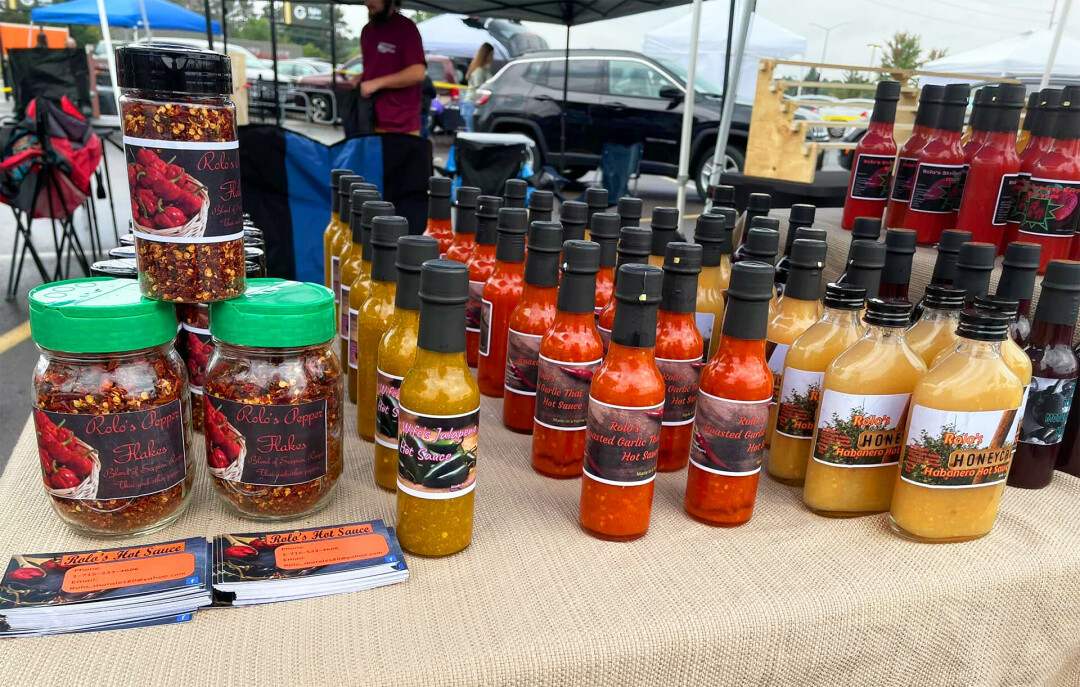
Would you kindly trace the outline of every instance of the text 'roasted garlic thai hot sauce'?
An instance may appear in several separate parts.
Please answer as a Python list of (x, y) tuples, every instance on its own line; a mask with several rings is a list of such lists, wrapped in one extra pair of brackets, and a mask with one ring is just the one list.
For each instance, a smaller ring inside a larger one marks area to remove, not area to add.
[[(620, 237), (617, 248), (617, 267), (627, 264), (647, 264), (649, 252), (651, 248), (651, 230), (647, 228), (634, 226), (623, 226), (620, 230)], [(603, 341), (606, 353), (610, 340), (617, 300), (613, 296), (597, 317), (597, 326)], [(617, 278), (618, 272), (616, 272), (615, 288), (617, 286)]]
[(465, 359), (464, 311), (468, 297), (469, 270), (459, 262), (441, 260), (428, 260), (421, 268), (419, 333), (414, 364), (401, 383), (398, 421), (399, 449), (397, 493), (397, 535), (403, 548), (412, 553), (428, 556), (448, 555), (466, 548), (471, 540), (477, 467), (480, 396), (478, 387)]
[(428, 194), (428, 216), (424, 235), (429, 236), (438, 240), (441, 254), (445, 254), (452, 244), (454, 236), (452, 227), (451, 212), (452, 179), (445, 177), (434, 177), (429, 177)]
[(478, 360), (478, 353), (483, 289), (494, 268), (497, 233), (498, 214), (503, 205), (503, 200), (495, 196), (480, 196), (476, 213), (477, 223), (474, 247), (467, 263), (469, 270), (469, 295), (466, 311), (467, 360), (471, 367), (476, 367)]
[(564, 478), (580, 476), (583, 468), (590, 383), (603, 358), (603, 343), (596, 328), (591, 296), (598, 267), (601, 249), (595, 243), (572, 240), (564, 243), (562, 253), (562, 269), (555, 319), (541, 342), (539, 357), (533, 431), (532, 466), (538, 472), (549, 477)]
[(860, 140), (854, 152), (849, 183), (841, 221), (841, 229), (852, 229), (854, 218), (862, 216), (881, 218), (885, 211), (889, 194), (891, 175), (897, 152), (897, 147), (893, 133), (897, 104), (900, 94), (901, 86), (899, 82), (887, 80), (878, 82), (876, 89), (874, 106), (866, 133)]
[(628, 264), (619, 267), (615, 296), (618, 302), (609, 350), (590, 387), (585, 455), (580, 508), (580, 524), (586, 532), (598, 538), (614, 541), (627, 541), (641, 537), (647, 532), (651, 513), (666, 386), (654, 358), (657, 310), (661, 295), (662, 270), (648, 265)]
[(1018, 241), (1009, 244), (1005, 251), (1001, 272), (996, 289), (996, 295), (1017, 300), (1018, 304), (1017, 317), (1010, 326), (1010, 337), (1022, 348), (1026, 347), (1031, 333), (1031, 303), (1034, 291), (1035, 280), (1040, 261), (1041, 245)]
[(720, 344), (716, 354), (702, 370), (684, 507), (692, 517), (709, 525), (734, 526), (747, 522), (752, 516), (764, 452), (768, 407), (772, 397), (773, 381), (765, 354), (769, 302), (773, 289), (773, 265), (745, 260), (733, 266)]
[(557, 222), (535, 222), (529, 228), (529, 249), (525, 267), (524, 284), (519, 303), (509, 317), (506, 354), (504, 370), (503, 423), (509, 429), (521, 432), (532, 432), (538, 377), (539, 354), (542, 340), (555, 318), (558, 295), (559, 260), (562, 244), (562, 225)]
[(704, 357), (706, 361), (711, 357), (719, 343), (719, 327), (724, 319), (725, 295), (730, 281), (732, 242), (731, 234), (735, 220), (735, 211), (729, 208), (717, 208), (699, 216), (695, 229), (694, 241), (702, 246), (702, 269), (698, 279), (695, 319), (704, 344)]
[[(342, 266), (342, 282), (341, 291), (342, 319), (340, 331), (341, 341), (341, 361), (346, 364), (349, 372), (346, 382), (348, 398), (355, 403), (357, 399), (359, 359), (359, 334), (358, 321), (360, 309), (371, 294), (371, 265), (372, 259), (371, 230), (372, 222), (376, 216), (390, 216), (394, 214), (394, 204), (380, 200), (375, 189), (365, 189), (353, 194), (351, 227), (354, 239), (353, 246), (345, 256)], [(346, 304), (348, 308), (348, 319), (344, 320)]]
[(466, 264), (471, 256), (475, 243), (475, 236), (477, 228), (477, 218), (476, 213), (480, 189), (475, 187), (463, 186), (457, 189), (453, 220), (454, 230), (453, 241), (444, 258)]
[(506, 365), (507, 333), (510, 316), (521, 300), (524, 272), (525, 247), (527, 226), (527, 213), (519, 208), (502, 208), (499, 212), (497, 228), (498, 233), (494, 268), (483, 289), (481, 305), (481, 314), (477, 372), (478, 383), (482, 394), (502, 398)]
[(656, 362), (665, 382), (666, 394), (662, 422), (657, 470), (663, 472), (680, 470), (686, 465), (692, 438), (700, 371), (704, 364), (704, 343), (694, 317), (696, 302), (698, 276), (701, 269), (702, 246), (681, 242), (669, 242), (665, 248), (664, 276), (658, 316), (655, 349)]
[(597, 320), (605, 306), (611, 301), (613, 295), (615, 270), (617, 258), (617, 248), (620, 232), (619, 217), (616, 213), (598, 212), (592, 215), (589, 232), (592, 241), (596, 242), (600, 248), (600, 257), (599, 270), (596, 276), (594, 294), (594, 313)]

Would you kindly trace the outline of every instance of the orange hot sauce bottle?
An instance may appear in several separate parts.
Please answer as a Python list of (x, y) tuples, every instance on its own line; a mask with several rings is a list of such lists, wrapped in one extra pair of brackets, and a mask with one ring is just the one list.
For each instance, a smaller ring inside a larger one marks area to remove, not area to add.
[(499, 211), (497, 226), (497, 241), (494, 267), (491, 276), (485, 284), (482, 294), (477, 373), (478, 382), (481, 393), (495, 397), (503, 397), (503, 391), (507, 349), (507, 330), (510, 316), (521, 300), (523, 283), (527, 213), (524, 209), (503, 207)]
[[(620, 230), (620, 236), (617, 248), (617, 267), (621, 268), (624, 264), (647, 264), (651, 246), (651, 229), (637, 226), (623, 226)], [(616, 300), (613, 296), (597, 316), (597, 326), (604, 344), (605, 356), (609, 345), (615, 317)], [(617, 278), (613, 288), (617, 288)]]
[(663, 472), (680, 470), (686, 465), (691, 443), (698, 391), (698, 381), (705, 351), (704, 341), (695, 319), (698, 279), (701, 270), (703, 250), (700, 245), (681, 242), (670, 242), (665, 246), (664, 275), (658, 316), (655, 352), (657, 365), (665, 381), (666, 393), (662, 422), (657, 470)]
[(628, 264), (619, 267), (615, 296), (618, 301), (611, 341), (607, 355), (590, 386), (584, 467), (580, 507), (580, 524), (588, 534), (610, 541), (627, 541), (639, 538), (647, 532), (651, 513), (666, 385), (654, 359), (657, 311), (661, 295), (662, 271), (650, 265)]
[(474, 247), (477, 227), (477, 219), (476, 212), (480, 188), (463, 186), (457, 189), (456, 198), (456, 209), (453, 225), (454, 233), (451, 245), (447, 250), (444, 258), (467, 264)]
[(597, 212), (592, 215), (589, 231), (590, 240), (595, 242), (600, 246), (599, 269), (595, 277), (594, 300), (594, 313), (597, 320), (605, 306), (611, 301), (614, 287), (614, 278), (617, 255), (617, 248), (620, 232), (620, 221), (617, 213)]
[(466, 352), (467, 364), (471, 367), (477, 367), (483, 288), (494, 269), (498, 211), (503, 207), (503, 200), (496, 196), (480, 196), (476, 213), (476, 227), (475, 244), (467, 263), (469, 271), (469, 295), (466, 307)]
[(603, 344), (595, 324), (592, 295), (602, 250), (595, 242), (571, 240), (563, 243), (561, 274), (556, 315), (551, 327), (541, 340), (533, 427), (532, 466), (538, 473), (555, 478), (580, 477), (583, 467), (590, 382), (602, 362)]
[(773, 390), (773, 376), (766, 359), (765, 344), (774, 273), (772, 265), (751, 261), (733, 264), (726, 312), (718, 351), (702, 370), (684, 507), (694, 519), (713, 526), (738, 526), (752, 517), (764, 451), (768, 412)]
[(451, 217), (451, 206), (452, 180), (448, 178), (431, 176), (429, 180), (429, 192), (428, 219), (424, 235), (434, 238), (439, 242), (440, 255), (445, 255), (451, 246), (454, 238)]
[(532, 431), (535, 402), (538, 383), (538, 366), (542, 338), (550, 328), (555, 318), (558, 293), (559, 255), (561, 251), (563, 231), (560, 222), (532, 222), (529, 232), (529, 249), (525, 265), (524, 285), (519, 303), (510, 315), (508, 328), (504, 371), (503, 422), (508, 429), (527, 433)]

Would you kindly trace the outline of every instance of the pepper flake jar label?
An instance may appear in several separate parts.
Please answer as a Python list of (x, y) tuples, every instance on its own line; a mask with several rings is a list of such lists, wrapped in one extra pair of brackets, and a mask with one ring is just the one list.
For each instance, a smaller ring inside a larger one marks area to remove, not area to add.
[(701, 469), (714, 474), (733, 476), (746, 476), (759, 472), (763, 458), (767, 419), (771, 398), (757, 401), (741, 401), (723, 398), (699, 390), (697, 412), (690, 452), (690, 460)]
[(466, 495), (475, 488), (477, 463), (479, 407), (470, 412), (456, 415), (422, 415), (400, 406), (398, 414), (399, 458), (397, 488), (407, 494), (424, 499), (451, 499)]
[(634, 407), (614, 405), (601, 402), (590, 396), (588, 407), (588, 417), (584, 463), (584, 471), (589, 477), (606, 484), (617, 486), (636, 486), (646, 484), (655, 479), (664, 404), (660, 403), (650, 407)]
[(912, 408), (900, 471), (900, 479), (919, 486), (938, 489), (977, 488), (1001, 483), (1006, 480), (1014, 453), (1019, 420), (1018, 409), (966, 412), (946, 411), (916, 405)]

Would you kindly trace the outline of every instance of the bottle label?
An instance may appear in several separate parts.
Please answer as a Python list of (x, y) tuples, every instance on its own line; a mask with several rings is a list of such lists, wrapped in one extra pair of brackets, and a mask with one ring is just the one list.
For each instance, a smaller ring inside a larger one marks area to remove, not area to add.
[(509, 328), (507, 340), (507, 358), (505, 370), (504, 386), (507, 390), (517, 394), (535, 396), (537, 392), (539, 353), (543, 335), (524, 334)]
[(176, 400), (147, 410), (100, 415), (63, 413), (43, 410), (33, 412), (45, 487), (50, 494), (63, 498), (82, 500), (102, 500), (134, 498), (168, 490), (184, 480), (187, 473), (186, 453), (181, 400)]
[(208, 460), (210, 472), (218, 478), (255, 485), (282, 486), (305, 483), (322, 477), (327, 473), (327, 425), (326, 398), (294, 405), (251, 404), (205, 395), (205, 432), (208, 439)]
[(481, 298), (481, 303), (479, 333), (479, 345), (478, 349), (479, 355), (486, 357), (489, 353), (490, 347), (491, 323), (492, 312), (493, 306), (491, 302)]
[(1074, 393), (1077, 382), (1076, 378), (1066, 379), (1054, 379), (1032, 376), (1027, 397), (1027, 405), (1023, 412), (1023, 419), (1019, 431), (1019, 442), (1040, 445), (1055, 445), (1062, 442), (1066, 423), (1073, 401)]
[(952, 211), (959, 211), (964, 191), (966, 187), (966, 183), (970, 167), (968, 164), (963, 164), (957, 177), (956, 181), (950, 189), (949, 198), (949, 206)]
[(348, 285), (342, 284), (340, 287), (339, 330), (339, 335), (344, 340), (349, 340), (350, 336), (350, 317), (349, 300), (351, 289)]
[(376, 418), (375, 441), (383, 446), (394, 450), (398, 450), (398, 433), (400, 385), (403, 378), (385, 372), (381, 369), (377, 369), (376, 406)]
[(995, 226), (1004, 226), (1012, 215), (1013, 204), (1016, 199), (1018, 183), (1020, 176), (1019, 174), (1004, 174), (1001, 179), (997, 197), (991, 222)]
[(468, 298), (466, 306), (466, 330), (478, 333), (480, 332), (482, 294), (485, 282), (470, 280)]
[(479, 405), (474, 411), (455, 415), (423, 415), (399, 406), (398, 420), (399, 452), (397, 485), (400, 490), (415, 497), (427, 499), (450, 499), (466, 495), (475, 488), (478, 446)]
[(634, 407), (613, 405), (601, 402), (590, 396), (588, 402), (588, 414), (584, 468), (584, 472), (590, 477), (600, 482), (616, 486), (634, 486), (647, 484), (655, 479), (663, 411), (663, 403), (647, 407)]
[(341, 264), (340, 257), (334, 254), (331, 258), (331, 287), (334, 297), (335, 303), (340, 303), (341, 271)]
[(348, 315), (349, 329), (348, 366), (352, 369), (358, 369), (358, 330), (357, 326), (358, 314), (357, 310), (350, 309)]
[(913, 405), (905, 443), (905, 450), (900, 469), (901, 479), (912, 484), (932, 488), (972, 488), (990, 486), (1004, 481), (1008, 474), (1015, 448), (1015, 441), (1019, 422), (1018, 409), (967, 412), (938, 410), (919, 405)]
[(703, 349), (704, 353), (703, 357), (707, 360), (714, 328), (715, 324), (715, 314), (710, 312), (695, 312), (695, 322), (703, 340)]
[(782, 377), (787, 354), (790, 346), (785, 344), (781, 344), (766, 340), (766, 351), (767, 363), (773, 375), (773, 394), (772, 403), (775, 404), (779, 402), (782, 382)]
[(888, 199), (889, 191), (889, 179), (894, 157), (880, 155), (860, 154), (855, 162), (851, 192), (851, 197), (856, 199), (883, 202)]
[(771, 399), (752, 401), (740, 401), (718, 397), (699, 390), (697, 414), (689, 458), (698, 468), (714, 474), (730, 476), (748, 476), (759, 472), (763, 458), (768, 412)]
[(201, 395), (208, 361), (214, 349), (210, 330), (183, 323), (181, 323), (177, 344), (178, 351), (185, 363), (188, 371), (189, 388), (194, 393)]
[(603, 349), (606, 356), (606, 354), (610, 345), (612, 330), (603, 328), (597, 324), (597, 328), (601, 338), (603, 345)]
[(1030, 173), (1019, 172), (1016, 176), (1015, 193), (1012, 204), (1009, 209), (1007, 220), (1009, 222), (1019, 223), (1023, 221), (1026, 208), (1028, 186), (1031, 177)]
[(777, 415), (776, 431), (780, 434), (790, 438), (806, 440), (812, 438), (815, 426), (815, 420), (821, 397), (821, 388), (825, 372), (815, 372), (798, 369), (788, 366), (783, 376)]
[(845, 468), (877, 467), (896, 464), (900, 459), (904, 425), (910, 394), (893, 394), (873, 395), (849, 394), (828, 389), (822, 394), (817, 422), (817, 432), (812, 456), (817, 462)]
[(1023, 219), (1019, 227), (1020, 233), (1057, 237), (1072, 237), (1080, 224), (1080, 182), (1032, 177), (1028, 184)]
[(891, 198), (897, 201), (906, 203), (910, 201), (914, 187), (915, 173), (918, 166), (918, 162), (917, 158), (910, 158), (900, 157), (897, 161), (896, 171), (892, 188)]
[(701, 358), (689, 359), (673, 359), (655, 358), (656, 364), (665, 382), (666, 391), (662, 424), (666, 426), (686, 425), (694, 421), (696, 411), (700, 371), (704, 364)]
[(127, 165), (134, 234), (143, 239), (180, 243), (218, 243), (243, 238), (239, 141), (208, 142), (156, 140), (123, 136)]
[(963, 165), (947, 165), (919, 164), (915, 177), (910, 202), (910, 210), (934, 214), (945, 214), (953, 211)]
[(567, 362), (552, 359), (539, 355), (538, 380), (535, 407), (535, 422), (549, 429), (564, 431), (576, 431), (586, 428), (588, 417), (588, 403), (591, 380), (602, 363), (602, 359), (585, 362)]

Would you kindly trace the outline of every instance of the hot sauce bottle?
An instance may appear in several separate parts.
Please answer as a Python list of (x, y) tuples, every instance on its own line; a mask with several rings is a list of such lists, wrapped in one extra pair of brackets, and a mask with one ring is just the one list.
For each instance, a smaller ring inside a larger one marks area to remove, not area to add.
[(988, 85), (977, 89), (974, 93), (968, 125), (961, 137), (961, 146), (965, 154), (965, 163), (970, 165), (970, 159), (984, 142), (988, 131), (987, 124), (990, 118), (990, 111), (989, 106), (996, 97), (997, 85)]
[(1001, 241), (1011, 205), (1015, 198), (1015, 188), (1019, 170), (1019, 157), (1015, 151), (1016, 130), (1025, 90), (1024, 84), (1004, 84), (996, 89), (997, 95), (995, 102), (983, 106), (982, 126), (985, 130), (977, 151), (967, 154), (977, 144), (974, 135), (965, 150), (967, 169), (963, 195), (955, 228), (972, 232), (975, 241), (993, 243), (996, 247)]
[(922, 303), (924, 307), (923, 314), (908, 331), (906, 339), (909, 348), (923, 359), (928, 368), (932, 367), (936, 357), (941, 351), (952, 348), (957, 340), (956, 330), (964, 303), (965, 290), (942, 284), (928, 284)]
[(397, 280), (393, 315), (389, 327), (379, 342), (377, 366), (376, 426), (374, 458), (374, 474), (376, 485), (395, 492), (398, 472), (398, 415), (401, 381), (412, 367), (416, 355), (420, 305), (419, 292), (421, 264), (439, 257), (439, 245), (435, 238), (423, 236), (403, 236), (398, 239), (396, 258)]
[(918, 107), (911, 135), (899, 150), (888, 203), (883, 222), (887, 227), (901, 227), (911, 199), (919, 153), (926, 144), (935, 128), (944, 95), (944, 86), (928, 85), (921, 89)]
[(1039, 92), (1033, 92), (1028, 95), (1027, 104), (1024, 113), (1023, 122), (1016, 143), (1016, 151), (1019, 155), (1027, 146), (1031, 136), (1031, 128), (1033, 119), (1038, 106), (1040, 96)]
[(470, 366), (477, 366), (483, 289), (494, 268), (497, 233), (498, 214), (503, 205), (503, 200), (495, 196), (480, 196), (476, 213), (477, 223), (474, 248), (467, 262), (470, 276), (469, 287), (469, 296), (466, 312), (467, 359)]
[(1008, 331), (1008, 319), (997, 314), (965, 310), (961, 316), (958, 349), (924, 375), (914, 388), (898, 477), (894, 487), (889, 520), (894, 531), (905, 537), (921, 541), (965, 541), (986, 535), (993, 527), (1013, 454), (1023, 392), (1022, 383), (1002, 360), (1000, 349)]
[(332, 169), (330, 186), (331, 192), (331, 218), (323, 234), (324, 262), (324, 285), (331, 289), (333, 284), (332, 277), (332, 265), (333, 245), (338, 235), (342, 230), (340, 206), (339, 184), (341, 177), (352, 174), (352, 170), (344, 169)]
[(592, 380), (589, 393), (584, 466), (580, 506), (580, 524), (585, 531), (595, 537), (611, 541), (627, 541), (644, 536), (650, 522), (666, 385), (654, 359), (657, 314), (663, 274), (659, 268), (640, 264), (626, 264), (619, 267), (614, 296), (618, 304), (607, 355)]
[(480, 396), (478, 387), (465, 359), (464, 311), (468, 297), (468, 268), (460, 263), (440, 259), (427, 261), (421, 268), (419, 330), (414, 364), (401, 382), (398, 416), (399, 451), (397, 491), (397, 534), (403, 549), (419, 555), (438, 556), (451, 554), (466, 548), (471, 540), (477, 467)]
[(451, 217), (452, 180), (448, 178), (431, 176), (429, 180), (428, 217), (424, 235), (435, 238), (439, 241), (440, 253), (445, 254), (449, 249), (454, 239)]
[(1062, 89), (1046, 88), (1039, 93), (1039, 102), (1033, 115), (1029, 109), (1029, 116), (1032, 120), (1030, 140), (1019, 156), (1020, 163), (1014, 201), (1011, 207), (1006, 227), (999, 246), (999, 254), (1004, 251), (1008, 244), (1019, 239), (1019, 230), (1026, 208), (1028, 184), (1036, 162), (1049, 151), (1053, 144), (1055, 127), (1062, 100)]
[(918, 155), (918, 163), (914, 176), (911, 198), (901, 226), (917, 231), (919, 244), (932, 244), (937, 242), (943, 230), (954, 225), (964, 161), (964, 155), (960, 145), (960, 137), (971, 87), (967, 84), (955, 83), (946, 85), (943, 102), (936, 129)]
[(775, 280), (778, 295), (782, 295), (783, 288), (786, 283), (789, 270), (790, 257), (794, 241), (800, 229), (810, 228), (814, 221), (816, 213), (816, 207), (808, 204), (794, 204), (790, 209), (787, 232), (785, 236), (785, 244), (783, 254), (776, 264), (775, 269), (776, 273)]
[(766, 337), (766, 356), (774, 381), (765, 444), (769, 445), (777, 423), (777, 407), (782, 386), (782, 376), (789, 348), (795, 340), (821, 317), (820, 295), (822, 274), (825, 265), (827, 246), (826, 242), (804, 239), (796, 239), (791, 258), (791, 271), (787, 288), (770, 317)]
[(601, 212), (605, 212), (610, 205), (608, 192), (607, 189), (600, 187), (588, 187), (582, 197), (587, 206), (587, 215), (586, 219), (588, 229), (591, 230), (594, 214)]
[(357, 399), (359, 356), (359, 329), (357, 324), (360, 309), (370, 296), (371, 288), (371, 262), (372, 258), (371, 229), (373, 219), (377, 216), (390, 216), (394, 214), (394, 205), (378, 198), (374, 190), (364, 190), (362, 195), (354, 194), (352, 198), (352, 226), (355, 250), (350, 250), (343, 264), (341, 294), (342, 301), (341, 344), (341, 360), (347, 363), (348, 374), (346, 383), (349, 400), (355, 403)]
[(677, 208), (659, 206), (654, 208), (650, 226), (652, 233), (652, 242), (649, 259), (649, 264), (658, 267), (663, 267), (665, 261), (666, 247), (668, 243), (683, 240), (678, 231), (680, 216)]
[(856, 217), (868, 216), (880, 219), (884, 214), (889, 194), (892, 167), (897, 153), (897, 147), (893, 133), (896, 109), (901, 87), (898, 81), (879, 81), (876, 88), (874, 107), (866, 133), (856, 146), (840, 228), (850, 230)]
[[(757, 215), (749, 217), (739, 245), (732, 253), (732, 264), (747, 260), (767, 262), (771, 265), (775, 263), (779, 245), (779, 220), (762, 215)], [(752, 244), (750, 239), (756, 236), (756, 240)], [(760, 232), (753, 232), (756, 228)], [(751, 214), (748, 209), (747, 215)], [(775, 233), (775, 243), (773, 238)]]
[(1040, 273), (1044, 272), (1049, 261), (1070, 257), (1070, 245), (1080, 225), (1080, 86), (1068, 86), (1063, 91), (1061, 107), (1055, 124), (1053, 146), (1033, 165), (1027, 188), (1023, 219), (1019, 227), (1019, 235), (1026, 241), (1037, 243), (1042, 246)]
[(643, 201), (639, 198), (625, 196), (619, 198), (616, 207), (616, 211), (620, 218), (620, 228), (625, 227), (639, 227), (642, 215)]
[(701, 246), (682, 242), (670, 242), (665, 247), (664, 275), (657, 324), (655, 348), (656, 364), (664, 379), (666, 391), (662, 420), (657, 470), (663, 472), (680, 470), (687, 464), (692, 436), (698, 388), (698, 376), (703, 365), (704, 343), (695, 320), (696, 297), (703, 250)]
[(524, 284), (519, 302), (509, 316), (504, 374), (503, 424), (511, 430), (528, 433), (532, 431), (538, 376), (539, 355), (542, 340), (555, 318), (558, 295), (559, 257), (562, 246), (562, 225), (558, 222), (535, 222), (529, 228), (529, 250), (525, 265)]
[(886, 252), (879, 291), (880, 298), (889, 299), (908, 300), (909, 288), (913, 258), (916, 251), (916, 235), (914, 231), (906, 229), (887, 229), (884, 243)]
[(699, 384), (698, 405), (691, 450), (685, 501), (685, 509), (695, 519), (713, 526), (736, 526), (747, 522), (753, 513), (761, 464), (764, 453), (768, 407), (772, 397), (773, 381), (765, 353), (769, 301), (771, 297), (774, 272), (771, 265), (750, 261), (734, 264), (728, 295), (728, 308), (717, 353), (703, 368)]
[(466, 264), (471, 256), (474, 246), (477, 227), (477, 205), (480, 192), (480, 188), (463, 186), (457, 189), (456, 198), (456, 210), (454, 220), (454, 234), (451, 246), (446, 253), (445, 258)]
[(603, 344), (595, 325), (590, 296), (599, 262), (601, 248), (592, 242), (572, 240), (564, 243), (562, 253), (563, 261), (556, 314), (552, 325), (541, 341), (533, 428), (532, 465), (538, 473), (555, 478), (580, 477), (583, 468), (588, 410), (589, 387), (594, 374), (602, 362)]
[(1080, 368), (1080, 363), (1071, 347), (1080, 303), (1080, 261), (1050, 261), (1043, 281), (1031, 338), (1026, 350), (1032, 364), (1032, 376), (1018, 438), (1017, 452), (1008, 479), (1008, 485), (1028, 488), (1043, 488), (1050, 483), (1057, 462), (1067, 420), (1072, 406)]
[(529, 223), (537, 221), (551, 222), (554, 202), (554, 196), (552, 192), (543, 190), (534, 190), (529, 194), (528, 201), (528, 219)]
[[(929, 284), (952, 285), (956, 271), (956, 265), (960, 247), (963, 243), (971, 241), (971, 232), (955, 230), (946, 230), (942, 234), (937, 246), (936, 259)], [(913, 313), (913, 322), (920, 318), (924, 308), (923, 299), (916, 304)]]
[(849, 256), (845, 271), (838, 280), (839, 283), (851, 284), (860, 286), (866, 289), (868, 299), (877, 298), (879, 293), (881, 277), (885, 262), (886, 249), (883, 243), (859, 239), (853, 240), (849, 248)]
[[(1080, 477), (1080, 412), (1070, 412), (1066, 426), (1057, 463), (1057, 469), (1071, 475)], [(1080, 361), (1080, 344), (1072, 350)]]
[(507, 331), (510, 315), (521, 300), (524, 273), (525, 245), (527, 226), (527, 213), (517, 208), (500, 208), (497, 227), (498, 233), (494, 266), (491, 276), (484, 285), (482, 294), (477, 376), (481, 394), (502, 398), (506, 363), (507, 345)]
[(720, 338), (716, 330), (723, 321), (725, 302), (725, 294), (729, 286), (731, 267), (730, 257), (732, 250), (731, 232), (735, 221), (735, 211), (729, 208), (717, 208), (698, 217), (695, 230), (695, 241), (703, 247), (702, 268), (698, 280), (695, 319), (704, 343), (704, 356), (707, 361), (714, 354)]
[(617, 257), (617, 246), (620, 234), (619, 216), (615, 213), (597, 212), (592, 216), (589, 234), (592, 240), (600, 246), (600, 259), (599, 270), (595, 278), (594, 299), (594, 312), (597, 320), (604, 308), (612, 299), (615, 269)]
[(507, 179), (504, 185), (503, 202), (503, 207), (514, 208), (526, 208), (526, 203), (528, 195), (528, 183), (521, 179)]
[[(1024, 388), (1024, 396), (1017, 416), (1022, 419), (1027, 400), (1029, 385), (1031, 381), (1032, 369), (1031, 361), (1026, 353), (1009, 336), (1001, 343), (1001, 358), (1009, 369), (1017, 376)], [(980, 313), (987, 312), (1005, 317), (1011, 323), (1015, 318), (1018, 305), (1016, 301), (995, 296), (983, 296), (975, 299), (974, 309)], [(954, 344), (947, 347), (938, 353), (930, 367), (935, 367), (957, 350), (958, 345)]]
[(853, 245), (856, 240), (863, 240), (876, 242), (880, 239), (882, 227), (882, 221), (871, 217), (857, 217), (854, 221), (852, 231), (851, 239), (849, 243), (849, 248), (845, 263), (846, 264), (851, 261)]
[(802, 486), (805, 478), (825, 370), (830, 363), (862, 335), (863, 329), (859, 315), (865, 306), (865, 289), (854, 285), (830, 283), (826, 286), (823, 317), (812, 325), (793, 342), (787, 354), (769, 460), (769, 474), (779, 482), (793, 486)]
[(330, 281), (329, 286), (334, 294), (335, 302), (335, 312), (340, 318), (340, 288), (341, 282), (340, 273), (343, 253), (351, 246), (350, 216), (351, 200), (351, 187), (354, 183), (359, 184), (364, 183), (364, 179), (361, 175), (345, 174), (338, 178), (338, 195), (339, 217), (341, 218), (340, 229), (332, 238), (329, 266), (330, 272)]
[(1006, 248), (996, 292), (997, 295), (1017, 300), (1018, 304), (1017, 317), (1010, 326), (1010, 337), (1022, 348), (1026, 347), (1031, 332), (1030, 309), (1036, 275), (1040, 262), (1041, 246), (1037, 244), (1016, 241)]
[[(563, 226), (564, 237), (568, 240), (584, 240), (585, 234), (588, 209), (584, 203), (577, 201), (565, 201), (560, 206), (560, 213), (559, 220)], [(550, 221), (550, 213), (548, 213), (548, 219), (539, 221)], [(530, 222), (535, 221), (530, 213)]]
[[(647, 264), (649, 253), (651, 249), (651, 229), (642, 227), (625, 226), (620, 229), (620, 237), (617, 249), (617, 264), (619, 268), (625, 264)], [(614, 296), (605, 306), (598, 316), (597, 326), (604, 344), (605, 355), (610, 341), (617, 301)], [(617, 278), (618, 272), (616, 272), (615, 288), (617, 288)]]
[[(747, 230), (755, 225), (754, 220), (759, 217), (767, 217), (771, 207), (771, 195), (764, 193), (752, 193), (748, 196), (745, 212), (738, 220), (734, 232), (734, 238), (737, 244), (734, 256), (741, 255), (740, 250), (748, 239)], [(735, 257), (732, 262), (737, 262), (739, 258)]]
[(995, 244), (980, 242), (969, 242), (962, 243), (957, 256), (956, 269), (953, 281), (953, 285), (965, 291), (965, 306), (972, 307), (977, 297), (984, 296), (988, 293), (990, 278), (993, 271), (995, 259)]
[(357, 426), (360, 437), (366, 441), (374, 442), (376, 432), (376, 409), (378, 374), (377, 353), (382, 336), (389, 327), (393, 318), (397, 284), (396, 253), (398, 238), (408, 234), (409, 228), (407, 220), (399, 216), (375, 216), (372, 222), (371, 243), (373, 252), (370, 295), (360, 307), (357, 320), (358, 334)]
[(888, 511), (891, 502), (911, 393), (920, 377), (926, 373), (926, 363), (905, 344), (905, 331), (910, 318), (911, 303), (870, 299), (864, 319), (867, 329), (863, 336), (829, 365), (824, 376), (811, 456), (807, 467), (803, 497), (805, 505), (817, 514), (833, 517), (848, 517)]

